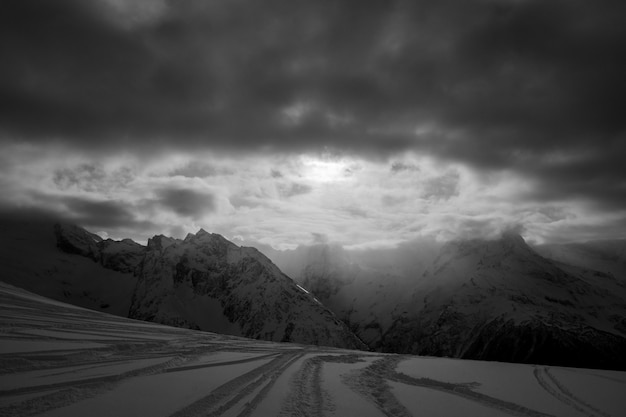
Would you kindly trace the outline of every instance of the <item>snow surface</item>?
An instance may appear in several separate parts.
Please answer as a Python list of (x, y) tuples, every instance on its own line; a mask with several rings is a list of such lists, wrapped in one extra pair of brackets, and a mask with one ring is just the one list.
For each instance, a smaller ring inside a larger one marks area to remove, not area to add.
[(188, 416), (211, 415), (234, 416), (449, 416), (453, 415), (474, 416), (626, 416), (626, 372), (539, 366), (385, 354), (302, 345), (273, 343), (139, 322), (56, 302), (0, 282), (0, 412), (1, 416)]

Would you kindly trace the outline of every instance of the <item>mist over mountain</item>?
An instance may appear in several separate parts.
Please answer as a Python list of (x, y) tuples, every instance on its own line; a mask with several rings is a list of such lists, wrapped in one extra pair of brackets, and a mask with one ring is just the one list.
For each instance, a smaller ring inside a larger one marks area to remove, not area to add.
[[(626, 283), (620, 269), (625, 261), (618, 242), (599, 245), (607, 251), (612, 250), (613, 257), (601, 257), (587, 248), (588, 257), (578, 257), (578, 267), (542, 256), (515, 233), (504, 233), (500, 239), (488, 240), (480, 239), (453, 241), (442, 244), (430, 241), (414, 242), (395, 250), (348, 251), (334, 245), (318, 245), (280, 252), (268, 251), (268, 256), (288, 271), (294, 279), (314, 294), (343, 320), (373, 349), (392, 352), (480, 359), (625, 369), (626, 364), (621, 353), (626, 346)], [(551, 249), (565, 258), (575, 247), (555, 247)], [(545, 246), (540, 252), (547, 253)]]

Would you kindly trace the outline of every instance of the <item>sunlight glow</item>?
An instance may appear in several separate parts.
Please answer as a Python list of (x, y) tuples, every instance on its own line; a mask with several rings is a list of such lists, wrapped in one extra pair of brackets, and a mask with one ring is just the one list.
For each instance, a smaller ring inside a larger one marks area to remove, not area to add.
[(343, 181), (345, 181), (349, 179), (351, 175), (348, 162), (342, 159), (336, 160), (328, 160), (324, 158), (317, 158), (309, 156), (304, 156), (300, 158), (303, 167), (302, 176), (309, 181), (324, 183)]

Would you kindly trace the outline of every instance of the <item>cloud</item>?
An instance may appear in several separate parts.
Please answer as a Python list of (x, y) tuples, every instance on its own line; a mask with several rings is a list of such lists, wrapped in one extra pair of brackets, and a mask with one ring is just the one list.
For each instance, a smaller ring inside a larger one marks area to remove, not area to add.
[(293, 183), (285, 184), (276, 184), (280, 195), (284, 198), (288, 198), (296, 196), (310, 193), (313, 189), (310, 185), (297, 183)]
[(418, 166), (410, 164), (405, 163), (400, 161), (396, 161), (392, 163), (391, 168), (391, 172), (393, 173), (397, 173), (405, 171), (418, 171), (420, 170)]
[(100, 201), (77, 197), (66, 197), (61, 200), (66, 205), (69, 215), (79, 223), (101, 228), (136, 225), (136, 218), (123, 202), (115, 201)]
[(459, 194), (459, 182), (460, 176), (458, 172), (454, 171), (449, 171), (442, 175), (426, 180), (424, 186), (421, 196), (427, 199), (439, 199), (446, 200)]
[(244, 207), (249, 208), (253, 208), (258, 207), (262, 204), (260, 200), (252, 196), (248, 196), (240, 194), (236, 194), (229, 197), (229, 201), (231, 205), (237, 209)]
[(329, 238), (326, 234), (313, 232), (311, 233), (312, 239), (312, 243), (315, 244), (326, 244), (329, 242)]
[(156, 191), (158, 204), (172, 211), (181, 216), (190, 218), (196, 220), (200, 219), (207, 214), (214, 212), (216, 209), (215, 197), (211, 194), (190, 189), (166, 188)]
[(200, 161), (191, 161), (186, 164), (171, 171), (170, 176), (181, 176), (189, 178), (200, 178), (211, 177), (221, 175), (232, 174), (232, 171), (226, 167), (218, 166)]
[(29, 196), (34, 204), (1, 204), (0, 208), (6, 212), (23, 211), (30, 213), (40, 213), (33, 217), (60, 219), (82, 225), (89, 228), (114, 230), (125, 229), (134, 235), (138, 230), (155, 229), (155, 224), (150, 221), (141, 218), (137, 215), (133, 206), (127, 202), (116, 200), (105, 200), (101, 198), (53, 194), (39, 191), (32, 191)]

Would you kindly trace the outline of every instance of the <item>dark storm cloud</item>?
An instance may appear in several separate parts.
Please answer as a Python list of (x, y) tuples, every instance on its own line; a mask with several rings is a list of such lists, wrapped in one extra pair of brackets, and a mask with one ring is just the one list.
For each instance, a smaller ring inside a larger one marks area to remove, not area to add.
[(66, 206), (71, 217), (76, 223), (106, 228), (129, 226), (137, 226), (136, 218), (123, 202), (111, 201), (100, 201), (77, 197), (64, 197), (62, 201)]
[(28, 212), (39, 212), (38, 217), (55, 218), (93, 228), (107, 228), (111, 230), (121, 229), (154, 229), (154, 224), (148, 221), (138, 219), (132, 211), (132, 207), (123, 201), (71, 196), (62, 196), (49, 194), (41, 192), (31, 192), (30, 196), (36, 204), (34, 208), (28, 206), (14, 205), (9, 202), (0, 204), (0, 209), (9, 212), (26, 210)]
[(193, 219), (200, 219), (203, 215), (216, 211), (216, 206), (215, 197), (211, 194), (188, 189), (167, 188), (157, 191), (158, 198), (157, 203), (181, 216), (187, 217)]
[[(244, 150), (306, 150), (322, 146), (374, 155), (410, 149), (486, 169), (510, 168), (531, 176), (554, 174), (542, 191), (567, 197), (579, 193), (598, 199), (610, 198), (617, 189), (609, 187), (603, 193), (592, 187), (597, 180), (620, 185), (626, 177), (622, 163), (609, 156), (626, 141), (623, 112), (626, 89), (626, 27), (623, 23), (626, 4), (618, 1), (545, 0), (417, 1), (202, 1), (168, 2), (161, 12), (141, 19), (134, 15), (124, 25), (106, 13), (106, 2), (5, 0), (0, 5), (0, 132), (6, 137), (36, 142), (57, 139), (85, 149), (152, 148), (156, 145), (189, 148), (208, 146)], [(592, 157), (576, 162), (594, 180), (569, 182), (575, 165), (546, 163), (544, 156), (552, 152), (587, 153)]]

